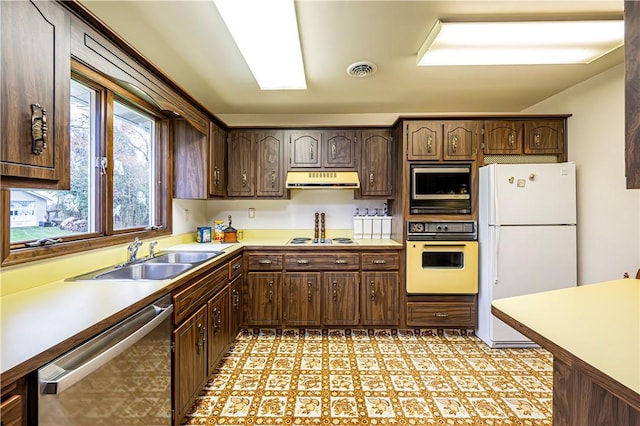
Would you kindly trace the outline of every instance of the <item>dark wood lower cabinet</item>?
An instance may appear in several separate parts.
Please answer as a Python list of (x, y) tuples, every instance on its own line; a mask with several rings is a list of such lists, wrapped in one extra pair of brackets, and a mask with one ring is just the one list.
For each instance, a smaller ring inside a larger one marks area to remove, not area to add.
[(282, 272), (249, 272), (247, 285), (248, 291), (248, 321), (249, 325), (267, 326), (277, 326), (282, 324)]
[(229, 293), (230, 311), (229, 315), (230, 321), (230, 343), (231, 343), (242, 327), (243, 321), (243, 315), (244, 309), (243, 309), (242, 276), (238, 276), (231, 281), (229, 289)]
[(227, 287), (207, 303), (208, 309), (208, 373), (212, 374), (218, 362), (225, 353), (227, 346), (230, 342), (229, 327), (229, 290)]
[(359, 272), (327, 272), (323, 274), (322, 311), (322, 325), (340, 326), (357, 325), (360, 321), (359, 296)]
[(398, 272), (379, 272), (370, 271), (362, 273), (362, 303), (364, 308), (363, 325), (398, 325), (399, 321), (399, 312), (398, 293), (399, 279)]
[(317, 272), (293, 272), (285, 274), (285, 282), (283, 300), (284, 309), (283, 314), (284, 323), (290, 326), (320, 326), (321, 322), (320, 311), (320, 289), (321, 273)]
[(205, 384), (208, 377), (207, 340), (207, 305), (203, 306), (174, 330), (173, 335), (174, 348), (173, 375), (175, 414), (174, 424), (177, 425), (187, 413), (195, 399)]

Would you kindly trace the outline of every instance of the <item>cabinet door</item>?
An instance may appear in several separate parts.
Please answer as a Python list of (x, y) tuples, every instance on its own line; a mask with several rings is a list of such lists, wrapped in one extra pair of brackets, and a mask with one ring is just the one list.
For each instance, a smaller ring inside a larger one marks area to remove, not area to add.
[(397, 325), (399, 317), (398, 314), (398, 289), (399, 281), (397, 272), (363, 272), (362, 289), (363, 293), (364, 315), (363, 324), (368, 325)]
[(255, 134), (253, 132), (231, 131), (228, 136), (228, 183), (227, 194), (231, 197), (246, 197), (255, 195), (255, 180), (253, 174), (253, 158), (254, 138)]
[(208, 181), (207, 177), (209, 173), (208, 155), (209, 151), (209, 137), (192, 127), (190, 123), (183, 119), (175, 119), (172, 123), (174, 144), (173, 157), (174, 193), (174, 198), (201, 199), (207, 199), (209, 194), (207, 187)]
[(443, 123), (439, 121), (412, 121), (407, 123), (406, 127), (407, 147), (407, 156), (408, 160), (439, 160), (441, 156), (443, 133)]
[(361, 132), (361, 147), (362, 157), (360, 168), (360, 180), (361, 184), (360, 193), (361, 196), (383, 197), (388, 198), (393, 195), (394, 167), (394, 159), (393, 138), (390, 130), (371, 130)]
[(242, 284), (242, 275), (235, 278), (230, 284), (230, 337), (230, 342), (233, 340), (240, 330), (243, 323), (243, 307)]
[(549, 120), (547, 121), (525, 121), (524, 125), (525, 141), (524, 150), (525, 154), (562, 154), (564, 151), (564, 120)]
[(322, 164), (321, 157), (321, 149), (323, 138), (323, 131), (290, 131), (286, 133), (289, 141), (289, 169), (304, 168), (320, 168)]
[(281, 320), (282, 276), (282, 272), (248, 272), (248, 321), (250, 325), (281, 325)]
[(522, 153), (523, 137), (523, 123), (519, 121), (495, 120), (497, 121), (484, 121), (484, 154), (507, 154), (518, 155)]
[(178, 420), (184, 417), (207, 380), (207, 369), (208, 365), (207, 358), (207, 307), (204, 306), (173, 331), (173, 339), (175, 349), (173, 367), (174, 399), (176, 416)]
[[(1, 1), (0, 5), (1, 39), (0, 47), (2, 66), (0, 93), (0, 108), (2, 136), (0, 147), (0, 173), (2, 177), (2, 187), (30, 187), (68, 189), (70, 184), (69, 163), (70, 55), (70, 15), (55, 2)], [(31, 135), (35, 127), (41, 129), (42, 137)], [(33, 111), (39, 105), (45, 112), (44, 117)]]
[(230, 325), (229, 310), (229, 292), (227, 287), (207, 303), (209, 328), (208, 341), (208, 374), (212, 374), (218, 362), (224, 353), (229, 341), (229, 329)]
[(326, 272), (323, 277), (322, 290), (323, 305), (322, 308), (322, 321), (323, 325), (355, 325), (359, 324), (359, 314), (360, 310), (358, 284), (359, 285), (359, 272)]
[(209, 195), (216, 197), (224, 197), (226, 188), (226, 149), (227, 145), (226, 138), (226, 132), (211, 121), (209, 136), (210, 157), (209, 178)]
[(284, 185), (284, 131), (269, 131), (267, 132), (257, 132), (256, 137), (257, 152), (256, 159), (256, 180), (257, 182), (256, 195), (264, 197), (283, 197), (285, 192)]
[(477, 152), (481, 130), (481, 121), (453, 121), (449, 122), (445, 121), (443, 125), (444, 146), (443, 149), (443, 160), (474, 160)]
[(356, 165), (356, 131), (344, 131), (332, 130), (325, 133), (325, 139), (323, 147), (323, 167), (330, 168), (355, 169)]
[(286, 324), (293, 326), (320, 326), (320, 294), (319, 290), (320, 276), (320, 272), (307, 272), (303, 273), (289, 272), (285, 278), (285, 292), (286, 296), (283, 301), (285, 307), (283, 318)]

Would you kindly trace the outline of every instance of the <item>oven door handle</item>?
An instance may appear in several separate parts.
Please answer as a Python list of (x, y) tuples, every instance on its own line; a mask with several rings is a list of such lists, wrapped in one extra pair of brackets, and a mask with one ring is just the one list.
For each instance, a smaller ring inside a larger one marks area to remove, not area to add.
[[(168, 307), (159, 307), (152, 304), (138, 313), (78, 348), (64, 358), (70, 358), (68, 362), (60, 361), (59, 365), (54, 361), (41, 369), (40, 388), (40, 394), (59, 394), (84, 378), (132, 346), (152, 331), (173, 313), (173, 305), (169, 303)], [(117, 342), (106, 348), (100, 348), (102, 339)], [(85, 361), (86, 354), (99, 353)], [(81, 365), (74, 365), (74, 359), (81, 361)], [(154, 312), (152, 319), (144, 318), (149, 316), (152, 310)], [(132, 327), (138, 327), (132, 331)]]
[(465, 247), (468, 245), (466, 244), (425, 244), (424, 243), (423, 248), (438, 248), (457, 247)]

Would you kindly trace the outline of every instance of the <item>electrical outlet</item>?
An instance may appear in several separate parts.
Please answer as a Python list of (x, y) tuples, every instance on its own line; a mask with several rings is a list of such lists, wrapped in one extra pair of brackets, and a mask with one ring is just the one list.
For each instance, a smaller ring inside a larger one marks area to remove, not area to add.
[(255, 218), (255, 208), (249, 208), (248, 211), (248, 217), (251, 218)]

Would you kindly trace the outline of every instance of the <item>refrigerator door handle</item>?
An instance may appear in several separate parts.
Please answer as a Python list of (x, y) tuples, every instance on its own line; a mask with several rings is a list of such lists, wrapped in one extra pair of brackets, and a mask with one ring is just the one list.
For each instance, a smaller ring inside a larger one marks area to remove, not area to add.
[(498, 285), (498, 268), (500, 248), (500, 226), (494, 226), (495, 242), (493, 245), (494, 249), (493, 258), (493, 262), (492, 275), (493, 273), (492, 281), (494, 285)]

